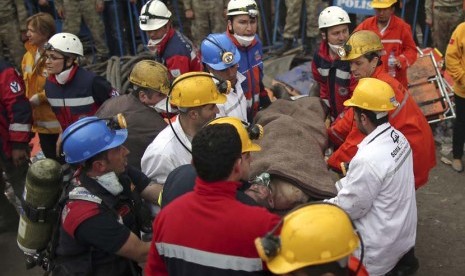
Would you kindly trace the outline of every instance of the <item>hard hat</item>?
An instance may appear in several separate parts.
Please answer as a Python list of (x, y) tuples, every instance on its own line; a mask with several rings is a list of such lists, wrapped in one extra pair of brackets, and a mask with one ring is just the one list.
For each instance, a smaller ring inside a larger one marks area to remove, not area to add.
[(384, 54), (384, 47), (379, 36), (372, 31), (366, 30), (360, 30), (352, 34), (347, 41), (342, 47), (338, 49), (338, 54), (341, 58), (341, 60), (352, 60), (357, 58), (367, 53), (377, 51), (383, 51), (379, 54)]
[(211, 34), (206, 37), (202, 42), (200, 47), (201, 53), (202, 62), (206, 63), (209, 66), (216, 70), (223, 70), (232, 66), (239, 62), (241, 57), (238, 49), (232, 42), (224, 32), (220, 34)]
[(176, 78), (172, 85), (170, 99), (171, 104), (181, 108), (195, 107), (210, 104), (222, 104), (226, 102), (226, 96), (219, 91), (213, 80), (213, 76), (205, 72), (188, 72)]
[(230, 0), (227, 7), (227, 16), (242, 15), (248, 15), (252, 17), (254, 17), (258, 16), (258, 7), (255, 1), (253, 0)]
[(382, 9), (391, 7), (391, 6), (397, 2), (397, 0), (373, 0), (371, 3), (372, 8), (378, 8)]
[(151, 89), (166, 95), (168, 94), (170, 87), (170, 82), (168, 78), (169, 73), (166, 67), (160, 63), (152, 60), (143, 60), (136, 63), (131, 72), (129, 77), (129, 81), (134, 84), (141, 87)]
[(80, 40), (76, 35), (70, 33), (66, 33), (58, 33), (52, 36), (44, 46), (45, 50), (57, 51), (65, 55), (68, 54), (74, 54), (79, 56), (83, 56), (83, 46)]
[(359, 81), (353, 93), (352, 97), (344, 102), (344, 106), (351, 106), (358, 107), (362, 109), (369, 110), (376, 112), (380, 112), (389, 111), (395, 109), (399, 104), (396, 99), (394, 91), (391, 86), (387, 83), (378, 79), (374, 78), (363, 78), (359, 80)]
[(319, 29), (321, 29), (339, 25), (346, 24), (350, 24), (351, 22), (349, 16), (346, 11), (341, 8), (337, 6), (330, 6), (328, 7), (327, 7), (320, 13), (318, 21), (318, 25)]
[(148, 31), (157, 30), (166, 25), (169, 21), (171, 17), (172, 13), (168, 9), (166, 5), (162, 1), (156, 0), (151, 0), (142, 7), (140, 16), (139, 17), (139, 23), (140, 29), (144, 31)]
[(121, 129), (115, 130), (108, 127), (104, 119), (93, 116), (80, 119), (65, 129), (62, 135), (63, 150), (66, 162), (72, 164), (80, 163), (91, 158), (99, 153), (119, 146), (125, 142), (128, 133), (126, 129)]
[(267, 262), (267, 265), (273, 274), (285, 274), (307, 266), (324, 264), (336, 261), (348, 256), (359, 246), (359, 238), (348, 215), (338, 206), (330, 204), (321, 203), (319, 204), (312, 204), (293, 211), (284, 217), (280, 237), (280, 249), (276, 256)]
[(261, 147), (259, 145), (252, 142), (252, 138), (258, 139), (262, 137), (253, 137), (253, 135), (251, 139), (250, 130), (255, 126), (261, 127), (261, 136), (263, 136), (263, 128), (259, 125), (255, 125), (249, 128), (248, 124), (235, 117), (220, 117), (211, 121), (208, 125), (217, 124), (230, 124), (234, 126), (238, 132), (241, 140), (242, 146), (242, 153), (251, 152), (256, 152), (261, 150)]

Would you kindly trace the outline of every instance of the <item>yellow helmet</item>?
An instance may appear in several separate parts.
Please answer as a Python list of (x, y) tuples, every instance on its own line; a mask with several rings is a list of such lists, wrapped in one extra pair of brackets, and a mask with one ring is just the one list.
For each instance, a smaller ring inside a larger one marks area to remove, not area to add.
[(130, 74), (129, 79), (131, 83), (141, 87), (151, 89), (166, 95), (168, 94), (170, 87), (169, 74), (167, 68), (162, 64), (152, 60), (142, 60), (135, 64)]
[[(258, 139), (262, 138), (263, 134), (263, 126), (259, 125), (248, 126), (248, 124), (235, 117), (220, 117), (211, 121), (208, 125), (215, 124), (230, 124), (234, 126), (238, 132), (241, 140), (242, 146), (242, 153), (251, 152), (256, 152), (261, 150), (261, 147), (257, 144), (253, 143), (252, 140)], [(254, 128), (258, 128), (255, 131)]]
[(379, 36), (372, 31), (364, 30), (359, 31), (355, 32), (350, 36), (348, 40), (343, 46), (338, 49), (338, 54), (341, 58), (341, 60), (352, 60), (357, 58), (367, 53), (378, 51), (383, 51), (384, 47)]
[(384, 8), (388, 8), (390, 7), (398, 1), (396, 0), (373, 0), (371, 4), (372, 8), (379, 8), (383, 9)]
[(181, 108), (195, 107), (210, 104), (222, 104), (226, 102), (226, 96), (220, 92), (213, 80), (213, 76), (205, 72), (188, 72), (176, 78), (172, 84), (170, 100), (171, 104)]
[(353, 93), (352, 97), (344, 102), (344, 106), (353, 106), (358, 107), (362, 109), (369, 110), (377, 112), (383, 112), (392, 110), (396, 108), (399, 104), (396, 99), (394, 91), (391, 86), (387, 83), (378, 79), (374, 78), (363, 78), (359, 80), (359, 81)]
[(339, 206), (323, 203), (318, 204), (311, 204), (293, 211), (284, 217), (280, 237), (280, 248), (277, 254), (267, 262), (270, 271), (276, 274), (285, 274), (304, 267), (328, 263), (336, 261), (348, 256), (359, 246), (359, 239), (348, 215)]

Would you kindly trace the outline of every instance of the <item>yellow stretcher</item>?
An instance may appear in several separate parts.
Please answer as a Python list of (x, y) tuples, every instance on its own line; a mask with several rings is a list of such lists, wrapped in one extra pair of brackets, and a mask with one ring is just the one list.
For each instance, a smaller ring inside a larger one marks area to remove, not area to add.
[(449, 119), (455, 118), (455, 113), (451, 99), (454, 94), (451, 85), (446, 81), (441, 73), (442, 62), (442, 58), (438, 53), (431, 49), (426, 49), (422, 50), (418, 48), (419, 56), (417, 60), (407, 71), (407, 76), (409, 83), (408, 90), (417, 103), (430, 124)]

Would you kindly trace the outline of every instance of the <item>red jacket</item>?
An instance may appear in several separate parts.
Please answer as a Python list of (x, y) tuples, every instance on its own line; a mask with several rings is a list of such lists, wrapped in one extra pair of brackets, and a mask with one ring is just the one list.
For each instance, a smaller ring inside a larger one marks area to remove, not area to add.
[(411, 28), (412, 27), (400, 18), (392, 15), (389, 24), (382, 35), (380, 32), (377, 25), (377, 17), (375, 16), (369, 18), (363, 21), (354, 31), (363, 30), (371, 30), (378, 34), (384, 47), (386, 54), (380, 57), (385, 69), (388, 73), (388, 60), (389, 54), (393, 51), (395, 57), (401, 62), (401, 68), (396, 68), (396, 78), (404, 87), (408, 87), (407, 72), (407, 68), (415, 62), (417, 58), (417, 54), (416, 45), (413, 39)]
[(27, 148), (29, 142), (31, 137), (32, 111), (29, 101), (25, 95), (25, 86), (22, 78), (13, 66), (0, 59), (0, 142), (2, 149), (2, 157), (7, 158), (11, 157), (11, 150), (14, 148)]
[(320, 97), (329, 108), (330, 114), (333, 119), (336, 119), (345, 109), (343, 102), (351, 98), (352, 92), (355, 87), (356, 81), (351, 74), (349, 61), (342, 61), (340, 58), (334, 59), (330, 56), (327, 41), (323, 40), (317, 53), (315, 53), (312, 65), (312, 72), (314, 79), (320, 86)]
[(156, 218), (153, 225), (153, 238), (145, 269), (145, 275), (226, 275), (243, 275), (248, 273), (257, 275), (264, 270), (264, 264), (259, 257), (254, 244), (254, 239), (263, 236), (281, 221), (277, 215), (269, 213), (265, 208), (249, 206), (239, 202), (235, 197), (237, 189), (241, 184), (237, 182), (206, 182), (197, 177), (194, 191), (183, 195), (164, 207)]
[(172, 28), (170, 28), (166, 35), (157, 47), (158, 51), (157, 61), (165, 65), (170, 73), (172, 78), (175, 78), (184, 73), (195, 71), (204, 71), (199, 52), (189, 39), (178, 31), (176, 31)]
[[(394, 89), (397, 100), (400, 104), (398, 108), (389, 112), (389, 121), (393, 127), (402, 132), (408, 140), (412, 149), (415, 180), (415, 188), (417, 189), (425, 184), (428, 180), (429, 172), (436, 164), (435, 145), (431, 129), (420, 109), (409, 93), (397, 80), (393, 78), (380, 67), (377, 67), (375, 71), (371, 77), (385, 81)], [(340, 145), (338, 149), (331, 155), (327, 162), (329, 166), (339, 171), (341, 162), (349, 163), (352, 158), (358, 150), (357, 146), (365, 136), (359, 131), (353, 118), (354, 114), (353, 109), (351, 108), (345, 112), (344, 117), (334, 123), (328, 130), (329, 139), (336, 145)]]

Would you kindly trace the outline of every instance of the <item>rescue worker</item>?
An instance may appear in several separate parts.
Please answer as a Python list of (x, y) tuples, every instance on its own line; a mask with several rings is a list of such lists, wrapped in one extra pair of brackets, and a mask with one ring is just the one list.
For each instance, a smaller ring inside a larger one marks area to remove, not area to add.
[(72, 0), (57, 0), (55, 3), (57, 14), (63, 21), (63, 30), (61, 31), (74, 34), (79, 34), (82, 22), (84, 22), (90, 32), (96, 52), (95, 59), (96, 62), (103, 62), (107, 60), (109, 56), (109, 50), (105, 38), (105, 29), (103, 20), (101, 15), (104, 9), (104, 0), (82, 0), (78, 1)]
[(247, 113), (247, 103), (241, 83), (246, 81), (245, 76), (238, 72), (238, 68), (241, 57), (239, 51), (226, 34), (211, 34), (202, 41), (201, 47), (202, 61), (207, 71), (214, 76), (231, 82), (232, 90), (227, 96), (227, 100), (225, 104), (218, 105), (219, 110), (218, 117), (229, 116), (236, 117), (245, 122), (248, 122)]
[(432, 34), (433, 46), (439, 50), (442, 54), (446, 54), (446, 50), (448, 42), (454, 30), (465, 18), (463, 0), (425, 0), (424, 8), (426, 16), (426, 22), (432, 29)]
[[(359, 149), (352, 160), (345, 177), (336, 182), (337, 196), (327, 201), (341, 206), (350, 216), (363, 239), (365, 247), (364, 263), (370, 275), (376, 276), (391, 273), (395, 275), (413, 275), (419, 266), (413, 251), (415, 243), (417, 224), (417, 211), (415, 195), (412, 150), (406, 137), (388, 122), (388, 111), (394, 111), (399, 104), (393, 89), (389, 84), (381, 80), (373, 78), (363, 78), (358, 83), (351, 98), (343, 104), (351, 106), (354, 111), (355, 125), (365, 136), (359, 145)], [(360, 258), (361, 250), (357, 249), (354, 254)], [(411, 262), (404, 265), (404, 260), (412, 258)], [(399, 261), (402, 265), (396, 266)]]
[(32, 112), (29, 102), (25, 95), (25, 88), (24, 83), (20, 75), (13, 66), (0, 58), (0, 148), (1, 146), (0, 158), (0, 233), (17, 230), (19, 217), (14, 207), (9, 202), (5, 194), (5, 184), (3, 174), (5, 172), (9, 182), (12, 186), (16, 197), (21, 198), (23, 193), (25, 183), (25, 179), (28, 168), (29, 152), (29, 143), (31, 136)]
[(166, 103), (166, 97), (170, 88), (169, 74), (167, 68), (160, 63), (150, 60), (142, 60), (135, 64), (129, 76), (129, 80), (132, 85), (131, 91), (129, 93), (106, 100), (96, 113), (97, 117), (110, 117), (122, 113), (126, 119), (128, 131), (128, 138), (124, 144), (130, 152), (128, 156), (128, 162), (130, 165), (140, 169), (140, 161), (146, 148), (161, 131), (167, 126), (162, 113), (165, 109)]
[(186, 18), (191, 20), (191, 32), (194, 43), (198, 46), (201, 42), (208, 34), (213, 33), (219, 33), (224, 31), (226, 25), (224, 16), (228, 1), (226, 0), (216, 1), (218, 0), (183, 0), (184, 9)]
[(231, 40), (239, 50), (241, 56), (238, 71), (246, 77), (246, 81), (242, 82), (242, 87), (247, 100), (247, 121), (252, 122), (254, 117), (259, 110), (266, 107), (272, 103), (263, 84), (263, 53), (262, 44), (257, 34), (258, 7), (254, 0), (230, 0), (228, 4), (227, 13), (227, 29), (226, 33)]
[[(280, 218), (261, 207), (249, 206), (239, 202), (235, 197), (237, 189), (242, 185), (240, 180), (250, 173), (250, 150), (260, 150), (260, 147), (249, 140), (246, 132), (242, 125), (230, 124), (225, 121), (221, 123), (212, 123), (201, 129), (194, 137), (192, 143), (192, 163), (196, 169), (197, 175), (194, 191), (185, 194), (163, 208), (154, 221), (153, 228), (154, 235), (145, 269), (145, 275), (224, 275), (238, 275), (253, 274), (262, 275), (265, 268), (256, 251), (253, 243), (255, 238), (264, 234), (279, 223)], [(189, 225), (194, 227), (185, 227)]]
[(161, 184), (165, 183), (167, 175), (173, 170), (181, 165), (190, 163), (192, 158), (191, 153), (191, 141), (194, 136), (206, 123), (215, 118), (218, 112), (217, 104), (222, 104), (226, 102), (226, 96), (219, 91), (210, 74), (203, 72), (190, 72), (180, 76), (173, 82), (169, 96), (169, 103), (177, 107), (179, 113), (174, 122), (161, 131), (147, 148), (141, 160), (141, 164), (142, 172), (148, 176), (153, 182)]
[[(175, 199), (184, 194), (193, 190), (195, 185), (195, 181), (197, 174), (192, 164), (186, 164), (175, 169), (169, 174), (163, 187), (163, 192), (161, 197), (160, 206), (163, 208)], [(271, 209), (275, 206), (271, 194), (271, 188), (265, 183), (259, 183), (256, 181), (249, 181), (249, 175), (243, 175), (241, 179), (242, 185), (236, 192), (236, 199), (241, 202), (247, 205), (258, 206), (262, 206)], [(210, 122), (209, 124), (218, 123), (226, 123), (234, 125), (237, 128), (242, 140), (246, 142), (242, 145), (242, 154), (246, 155), (250, 152), (255, 152), (259, 149), (246, 146), (253, 144), (252, 140), (261, 138), (261, 135), (256, 136), (256, 128), (260, 129), (262, 126), (254, 125), (246, 125), (239, 119), (235, 117), (219, 117)]]
[(154, 54), (157, 61), (165, 65), (168, 69), (172, 77), (175, 78), (185, 73), (193, 71), (202, 71), (202, 66), (199, 53), (191, 41), (185, 36), (171, 26), (171, 13), (163, 2), (158, 0), (150, 0), (142, 7), (139, 19), (139, 26), (142, 31), (145, 31), (149, 39), (147, 47)]
[(304, 25), (300, 23), (301, 18), (305, 18), (302, 15), (302, 7), (304, 4), (306, 11), (306, 15), (305, 38), (302, 43), (303, 49), (303, 56), (309, 55), (313, 56), (317, 46), (318, 29), (317, 20), (321, 10), (326, 4), (321, 0), (285, 0), (286, 11), (285, 24), (283, 34), (283, 46), (275, 51), (275, 55), (281, 55), (291, 49), (295, 38), (299, 31), (299, 27)]
[(370, 30), (374, 32), (380, 37), (387, 55), (382, 56), (381, 59), (384, 69), (388, 72), (389, 68), (389, 64), (388, 59), (390, 55), (394, 56), (395, 77), (404, 87), (408, 87), (407, 71), (408, 67), (416, 61), (417, 55), (416, 45), (413, 39), (411, 28), (407, 23), (400, 18), (394, 15), (395, 11), (395, 5), (398, 0), (373, 0), (371, 4), (375, 11), (375, 16), (366, 19), (356, 27), (355, 31), (364, 30)]
[(66, 162), (79, 167), (75, 175), (75, 184), (69, 192), (61, 216), (58, 240), (54, 262), (53, 275), (141, 275), (141, 270), (137, 263), (146, 261), (150, 244), (139, 239), (140, 230), (151, 224), (149, 219), (140, 216), (141, 197), (155, 203), (157, 194), (149, 184), (150, 180), (139, 171), (127, 165), (127, 156), (129, 152), (123, 145), (128, 134), (126, 129), (120, 129), (112, 119), (102, 119), (92, 116), (79, 120), (68, 127), (63, 133), (63, 150)]
[(78, 64), (78, 58), (83, 56), (83, 47), (81, 42), (76, 35), (68, 33), (57, 33), (51, 37), (45, 45), (45, 64), (48, 75), (45, 86), (46, 99), (39, 98), (40, 102), (48, 100), (60, 124), (62, 131), (83, 116), (90, 116), (94, 114), (103, 102), (113, 96), (118, 95), (118, 92), (112, 88), (110, 83), (104, 78), (82, 68)]
[(340, 59), (337, 53), (337, 49), (345, 43), (349, 36), (349, 26), (351, 22), (348, 13), (341, 8), (336, 6), (331, 6), (324, 9), (319, 15), (318, 24), (321, 33), (322, 39), (319, 49), (314, 55), (312, 66), (312, 72), (314, 79), (317, 83), (312, 89), (311, 93), (315, 95), (319, 95), (327, 107), (332, 122), (344, 111), (343, 102), (351, 97), (351, 93), (355, 87), (356, 82), (351, 76), (349, 63)]
[[(426, 184), (428, 180), (430, 170), (436, 165), (435, 146), (434, 140), (431, 129), (423, 114), (418, 106), (407, 90), (397, 80), (392, 77), (382, 68), (381, 56), (384, 54), (382, 42), (377, 34), (371, 31), (359, 31), (353, 33), (347, 42), (340, 51), (342, 60), (350, 61), (352, 75), (358, 80), (368, 77), (379, 79), (389, 84), (395, 93), (395, 96), (400, 105), (396, 110), (389, 111), (389, 120), (390, 124), (403, 133), (407, 138), (410, 144), (413, 153), (415, 181), (415, 188), (417, 189)], [(341, 163), (349, 163), (356, 153), (358, 149), (358, 144), (364, 139), (365, 134), (357, 129), (354, 123), (355, 118), (353, 109), (350, 109), (345, 112), (343, 117), (332, 125), (328, 130), (328, 135), (331, 142), (335, 145), (340, 147), (328, 158), (327, 162), (329, 166), (339, 171), (341, 168)], [(374, 89), (372, 93), (378, 93)]]
[(50, 14), (41, 12), (29, 17), (26, 22), (27, 26), (27, 36), (28, 40), (25, 44), (26, 52), (23, 58), (21, 67), (26, 88), (26, 95), (30, 102), (33, 109), (33, 126), (32, 130), (38, 134), (41, 149), (45, 157), (59, 161), (60, 157), (56, 153), (56, 145), (61, 129), (60, 124), (52, 110), (50, 105), (46, 98), (44, 88), (47, 76), (45, 52), (44, 45), (55, 33), (55, 22), (53, 18)]
[(21, 64), (21, 59), (24, 54), (24, 49), (21, 42), (26, 40), (26, 31), (27, 31), (25, 23), (28, 16), (24, 1), (20, 0), (2, 0), (0, 3), (0, 58), (5, 59), (4, 52), (4, 46), (9, 54), (9, 62), (19, 69)]
[(298, 207), (286, 215), (281, 222), (282, 228), (278, 237), (274, 232), (270, 232), (266, 235), (255, 240), (256, 248), (261, 258), (266, 261), (267, 266), (275, 275), (324, 276), (345, 276), (349, 275), (360, 276), (368, 276), (366, 270), (358, 259), (351, 255), (361, 244), (358, 234), (348, 214), (341, 208), (332, 204), (316, 202)]
[(464, 150), (465, 134), (465, 55), (463, 52), (465, 33), (465, 23), (461, 23), (455, 30), (452, 35), (447, 49), (445, 59), (446, 65), (446, 69), (454, 81), (453, 89), (455, 94), (454, 99), (456, 111), (456, 117), (454, 122), (452, 142), (453, 148), (452, 152), (453, 154), (452, 167), (455, 171), (459, 172), (463, 171), (463, 166), (462, 159)]

